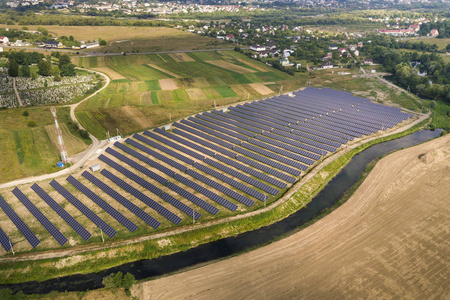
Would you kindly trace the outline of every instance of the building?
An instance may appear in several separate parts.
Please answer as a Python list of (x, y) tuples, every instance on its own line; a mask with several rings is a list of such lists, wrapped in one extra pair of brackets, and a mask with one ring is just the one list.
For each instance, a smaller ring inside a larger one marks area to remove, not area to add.
[(351, 51), (355, 51), (357, 49), (357, 45), (352, 44), (350, 45), (349, 46), (349, 50)]
[(289, 62), (289, 58), (287, 57), (283, 57), (285, 58), (281, 58), (279, 61), (281, 65), (281, 66), (285, 67), (289, 66), (293, 66), (294, 64)]
[(63, 46), (64, 45), (60, 42), (54, 40), (50, 40), (45, 42), (45, 47), (50, 48), (58, 48)]
[(333, 64), (330, 62), (326, 62), (322, 65), (322, 69), (329, 69), (333, 68)]
[(335, 45), (330, 45), (328, 49), (331, 50), (336, 50), (339, 48)]
[(266, 47), (261, 45), (251, 45), (250, 48), (250, 50), (258, 52), (261, 52), (266, 50)]
[(364, 59), (363, 64), (366, 65), (373, 65), (373, 59)]
[(358, 42), (357, 46), (358, 48), (362, 48), (363, 46), (363, 42)]
[(84, 44), (83, 46), (82, 44), (80, 48), (84, 49), (84, 48), (88, 49), (91, 48), (98, 47), (100, 46), (98, 41), (94, 41), (94, 42)]
[(430, 32), (430, 36), (435, 37), (439, 36), (439, 31), (436, 29), (432, 29)]
[(0, 39), (0, 44), (8, 44), (9, 42), (9, 41), (8, 37), (1, 36)]
[(91, 172), (95, 172), (100, 170), (101, 168), (100, 164), (97, 164), (90, 167)]

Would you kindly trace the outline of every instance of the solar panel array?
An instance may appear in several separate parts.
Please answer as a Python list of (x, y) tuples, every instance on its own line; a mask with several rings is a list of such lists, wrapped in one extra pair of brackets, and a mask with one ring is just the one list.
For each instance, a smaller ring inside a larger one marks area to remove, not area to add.
[(56, 190), (67, 200), (73, 205), (99, 228), (106, 234), (111, 238), (112, 238), (116, 235), (116, 231), (103, 220), (99, 217), (93, 212), (85, 205), (73, 195), (63, 187), (55, 180), (51, 180), (50, 185)]
[(77, 221), (60, 205), (51, 197), (38, 185), (35, 182), (30, 188), (43, 199), (60, 217), (64, 219), (69, 226), (70, 226), (86, 241), (91, 237), (91, 233), (90, 233)]
[[(236, 211), (238, 206), (235, 201), (250, 207), (254, 204), (253, 198), (267, 202), (269, 195), (277, 196), (280, 189), (284, 189), (324, 156), (334, 152), (349, 141), (390, 128), (411, 117), (399, 109), (380, 105), (344, 92), (325, 88), (321, 89), (307, 88), (290, 96), (282, 95), (231, 107), (226, 111), (212, 110), (175, 123), (170, 133), (157, 127), (153, 132), (145, 131), (144, 136), (136, 134), (126, 139), (125, 143), (115, 142), (115, 149), (108, 147), (105, 152), (114, 157), (118, 162), (102, 154), (100, 160), (195, 220), (199, 219), (201, 214), (163, 190), (169, 190), (213, 215), (217, 215), (220, 209), (194, 194), (190, 189), (231, 211)], [(82, 175), (101, 190), (156, 230), (161, 223), (129, 200), (123, 195), (86, 170)], [(183, 219), (106, 169), (99, 172), (122, 189), (144, 203), (174, 224), (179, 224)], [(128, 229), (133, 232), (137, 229), (136, 225), (86, 186), (70, 175), (67, 180), (86, 196)], [(111, 238), (117, 234), (115, 230), (57, 182), (53, 179), (50, 185)], [(36, 183), (30, 187), (44, 201), (86, 241), (92, 235)], [(30, 200), (16, 187), (12, 192), (20, 201), (60, 244), (64, 245), (68, 240)], [(34, 248), (41, 242), (1, 196), (0, 206)], [(13, 244), (0, 227), (0, 244), (8, 252)], [(130, 166), (162, 186), (155, 185), (130, 170)]]
[(33, 248), (35, 248), (38, 244), (39, 246), (40, 241), (23, 221), (9, 205), (0, 195), (0, 206), (2, 209), (15, 225), (23, 235), (28, 241)]
[(43, 213), (19, 190), (16, 186), (12, 191), (12, 192), (19, 200), (31, 213), (41, 224), (55, 239), (62, 247), (68, 240)]
[(12, 243), (4, 231), (0, 227), (0, 243), (7, 253), (10, 249), (11, 251)]
[(106, 193), (113, 198), (140, 218), (149, 225), (155, 229), (159, 227), (161, 223), (156, 220), (123, 196), (114, 190), (99, 179), (90, 173), (85, 170), (82, 175)]

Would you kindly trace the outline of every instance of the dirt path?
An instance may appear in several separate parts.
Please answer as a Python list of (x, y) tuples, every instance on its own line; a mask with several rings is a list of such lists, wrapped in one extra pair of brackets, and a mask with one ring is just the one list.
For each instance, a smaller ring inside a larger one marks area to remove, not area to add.
[(19, 104), (19, 106), (23, 106), (23, 105), (20, 95), (17, 90), (16, 85), (16, 79), (17, 78), (13, 77), (13, 86), (15, 94)]
[[(58, 172), (20, 179), (9, 182), (8, 183), (0, 184), (0, 189), (14, 187), (23, 184), (40, 181), (57, 177), (70, 174), (70, 173), (74, 172), (83, 166), (84, 164), (98, 149), (103, 147), (107, 143), (106, 140), (99, 140), (91, 134), (89, 134), (92, 141), (92, 143), (89, 148), (82, 152), (77, 155), (72, 160), (73, 165), (69, 168), (64, 169)], [(105, 85), (100, 89), (91, 95), (82, 100), (76, 104), (66, 105), (70, 107), (70, 115), (72, 120), (79, 123), (76, 118), (75, 114), (75, 110), (78, 105), (85, 101), (89, 99), (101, 91), (109, 85), (110, 81), (109, 77), (104, 74), (100, 72), (96, 71), (87, 70), (88, 72), (92, 72), (100, 75), (104, 77), (106, 81)], [(84, 129), (81, 125), (80, 123), (80, 128)]]
[(449, 298), (450, 226), (448, 221), (450, 192), (450, 134), (439, 139), (394, 153), (382, 159), (352, 197), (344, 204), (329, 215), (303, 230), (289, 237), (248, 253), (185, 272), (136, 285), (132, 293), (142, 299), (322, 299), (397, 298), (410, 299)]

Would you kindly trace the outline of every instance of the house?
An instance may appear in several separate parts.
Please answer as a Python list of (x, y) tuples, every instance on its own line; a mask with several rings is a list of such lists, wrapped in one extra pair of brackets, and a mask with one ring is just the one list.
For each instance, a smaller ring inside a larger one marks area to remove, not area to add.
[(100, 46), (98, 41), (93, 41), (95, 42), (88, 43), (84, 45), (86, 47), (83, 47), (87, 49), (91, 48), (98, 47)]
[(356, 50), (353, 52), (355, 56), (359, 56), (359, 52), (360, 51)]
[(326, 62), (322, 65), (322, 69), (329, 69), (333, 68), (333, 64), (330, 62)]
[(16, 40), (16, 42), (12, 45), (20, 47), (24, 45), (23, 44), (22, 40)]
[(437, 29), (433, 29), (431, 30), (429, 35), (435, 37), (439, 36), (439, 33)]
[(364, 59), (363, 64), (366, 65), (373, 65), (373, 59)]
[(266, 50), (266, 47), (261, 45), (251, 45), (250, 48), (250, 50), (258, 52), (261, 52)]
[(283, 51), (283, 56), (287, 58), (288, 57), (295, 52), (292, 50), (287, 50), (289, 49)]
[(1, 36), (0, 39), (0, 44), (8, 44), (9, 42), (9, 41), (8, 37)]
[(226, 40), (230, 40), (234, 41), (235, 37), (234, 38), (234, 34), (229, 34), (226, 36)]
[(347, 49), (345, 48), (340, 48), (338, 49), (339, 53), (343, 54), (343, 53), (347, 52)]
[(332, 53), (330, 52), (329, 51), (326, 55), (327, 58), (331, 59), (332, 57)]
[(355, 51), (357, 49), (357, 45), (352, 44), (350, 45), (349, 46), (349, 50), (351, 51)]
[(290, 63), (288, 57), (283, 57), (285, 58), (281, 58), (279, 61), (282, 67), (283, 66), (293, 66), (293, 63)]
[(259, 58), (267, 58), (268, 56), (268, 55), (265, 51), (262, 51), (261, 53), (260, 51)]
[(50, 48), (58, 48), (63, 46), (64, 45), (60, 42), (54, 40), (50, 40), (45, 42), (45, 47)]
[(362, 48), (363, 46), (363, 42), (358, 42), (357, 46), (358, 48)]
[(269, 51), (277, 48), (277, 46), (271, 43), (266, 46), (266, 50), (268, 50)]
[(411, 24), (409, 27), (410, 30), (415, 30), (413, 31), (418, 32), (420, 29), (420, 25), (418, 24)]
[(3, 47), (0, 47), (0, 53), (3, 52)]
[(330, 45), (328, 49), (331, 50), (336, 50), (339, 48), (335, 45)]
[(275, 57), (273, 56), (279, 55), (280, 51), (279, 53), (279, 50), (274, 49), (272, 50), (271, 50), (269, 54), (271, 55), (269, 56)]

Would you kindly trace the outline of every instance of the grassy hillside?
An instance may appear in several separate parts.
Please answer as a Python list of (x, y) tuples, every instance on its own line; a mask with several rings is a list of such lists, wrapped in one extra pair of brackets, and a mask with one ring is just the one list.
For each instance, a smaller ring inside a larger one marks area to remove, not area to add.
[(215, 100), (217, 106), (224, 105), (247, 99), (264, 98), (279, 91), (282, 84), (285, 89), (289, 86), (298, 88), (300, 81), (296, 78), (262, 64), (234, 51), (213, 51), (211, 52), (200, 52), (142, 55), (87, 57), (77, 57), (72, 60), (79, 67), (90, 68), (107, 74), (112, 80), (109, 86), (99, 94), (77, 108), (77, 117), (85, 128), (99, 138), (105, 138), (106, 131), (115, 131), (117, 127), (124, 134), (135, 132), (169, 122), (169, 112), (174, 120), (190, 114), (212, 108)]

